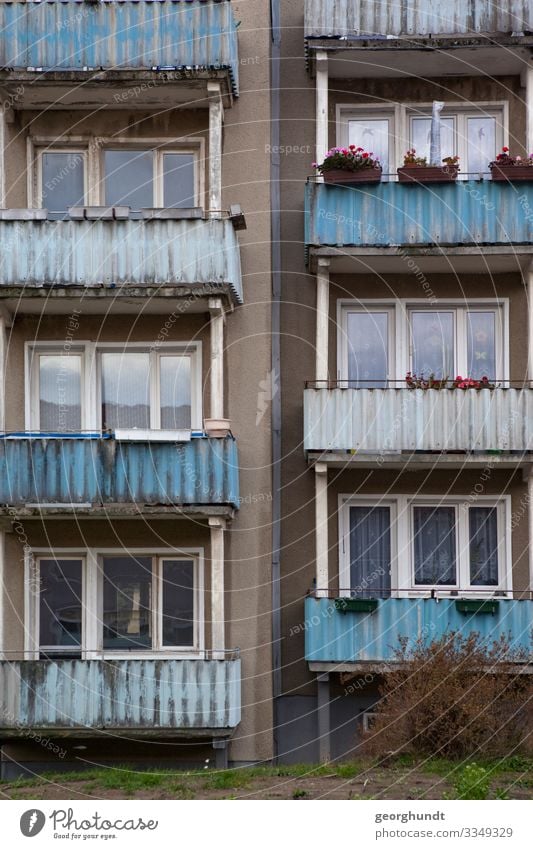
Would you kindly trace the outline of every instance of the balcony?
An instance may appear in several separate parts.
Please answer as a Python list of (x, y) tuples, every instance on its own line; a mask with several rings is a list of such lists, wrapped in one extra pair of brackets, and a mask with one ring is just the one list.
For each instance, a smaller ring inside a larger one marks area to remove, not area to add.
[(338, 77), (381, 76), (400, 76), (404, 73), (416, 73), (417, 61), (419, 73), (427, 68), (432, 76), (452, 73), (471, 76), (489, 69), (492, 62), (494, 75), (520, 72), (520, 65), (530, 39), (523, 34), (533, 31), (533, 11), (528, 0), (515, 0), (505, 3), (496, 3), (491, 0), (454, 0), (440, 5), (431, 0), (305, 0), (304, 30), (309, 59), (312, 68), (315, 50), (327, 50), (334, 61), (334, 75)]
[[(48, 102), (66, 108), (88, 103), (91, 96), (90, 85), (82, 93), (65, 89), (60, 105), (56, 103), (57, 89), (68, 81), (88, 81), (93, 84), (92, 99), (102, 105), (107, 101), (116, 108), (123, 101), (113, 93), (113, 85), (131, 80), (139, 87), (125, 103), (130, 108), (150, 103), (155, 107), (180, 99), (180, 89), (189, 101), (191, 88), (206, 89), (207, 80), (220, 81), (228, 103), (238, 92), (238, 55), (237, 26), (229, 0), (148, 1), (124, 0), (120, 2), (82, 3), (72, 0), (39, 3), (16, 0), (0, 4), (0, 62), (2, 82), (16, 91), (15, 108), (35, 108)], [(21, 81), (32, 84), (21, 92), (17, 87)], [(53, 85), (56, 95), (49, 93)]]
[[(379, 272), (410, 273), (421, 271), (469, 271), (480, 272), (518, 270), (531, 260), (533, 236), (533, 183), (510, 184), (502, 182), (466, 180), (453, 183), (432, 185), (406, 184), (391, 181), (357, 188), (313, 182), (307, 183), (305, 199), (305, 246), (313, 261), (319, 256), (331, 256), (332, 269), (340, 272), (367, 273), (370, 267)], [(416, 269), (413, 269), (412, 256), (416, 256)]]
[(226, 660), (77, 660), (0, 662), (0, 734), (1, 738), (25, 736), (28, 729), (41, 730), (62, 735), (128, 731), (134, 736), (172, 736), (201, 735), (228, 736), (241, 720), (241, 680), (240, 659), (234, 658)]
[(503, 634), (510, 635), (511, 648), (530, 653), (533, 622), (533, 601), (528, 599), (516, 600), (508, 598), (497, 599), (495, 613), (465, 613), (460, 610), (460, 599), (402, 598), (380, 599), (374, 612), (343, 612), (337, 609), (333, 598), (308, 597), (305, 601), (305, 658), (311, 665), (330, 664), (386, 664), (395, 661), (395, 652), (400, 646), (399, 637), (405, 638), (412, 649), (420, 637), (429, 643), (452, 631), (460, 631), (463, 636), (476, 632), (490, 645)]
[(130, 511), (139, 512), (139, 508), (182, 508), (184, 512), (215, 512), (230, 513), (239, 506), (237, 442), (232, 438), (194, 438), (187, 442), (131, 442), (99, 437), (48, 438), (44, 435), (25, 435), (0, 440), (0, 504), (61, 512), (65, 507), (94, 512), (100, 508), (106, 515), (114, 507), (127, 506)]
[(442, 454), (438, 461), (462, 465), (466, 461), (472, 464), (485, 462), (490, 453), (492, 463), (515, 466), (531, 460), (528, 454), (533, 451), (533, 389), (498, 388), (491, 390), (469, 390), (375, 389), (309, 388), (304, 391), (304, 448), (306, 452), (331, 452), (332, 462), (389, 465), (402, 465), (409, 463), (435, 462), (435, 453)]
[[(5, 307), (18, 311), (42, 311), (46, 302), (51, 301), (50, 308), (56, 313), (65, 302), (65, 310), (70, 310), (69, 299), (83, 296), (85, 305), (88, 300), (93, 311), (114, 309), (118, 312), (139, 311), (132, 299), (149, 297), (155, 301), (149, 311), (162, 303), (165, 311), (173, 312), (170, 299), (187, 298), (187, 311), (206, 311), (206, 297), (222, 296), (232, 303), (242, 303), (243, 296), (239, 245), (234, 226), (230, 219), (176, 218), (155, 217), (166, 210), (156, 210), (151, 218), (142, 219), (48, 220), (36, 216), (44, 211), (4, 210), (0, 222), (0, 242), (3, 247), (0, 257), (0, 298), (8, 300)], [(26, 302), (22, 306), (18, 300), (22, 293)], [(176, 216), (186, 211), (171, 210)]]

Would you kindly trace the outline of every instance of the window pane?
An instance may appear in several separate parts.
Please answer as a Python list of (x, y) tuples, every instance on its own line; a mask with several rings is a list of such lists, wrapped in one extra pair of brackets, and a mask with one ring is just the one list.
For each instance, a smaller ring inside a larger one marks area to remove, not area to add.
[(39, 641), (41, 646), (76, 647), (81, 646), (82, 624), (82, 561), (73, 559), (41, 559), (39, 564), (40, 574), (40, 590), (39, 607), (40, 629)]
[(165, 560), (162, 565), (163, 571), (162, 610), (163, 618), (163, 646), (194, 646), (194, 565), (192, 561), (174, 560)]
[(118, 556), (103, 558), (104, 580), (104, 609), (103, 614), (104, 648), (130, 650), (152, 648), (152, 557), (140, 557)]
[(388, 313), (380, 313), (349, 313), (347, 318), (348, 350), (348, 379), (355, 382), (357, 388), (385, 387), (388, 374)]
[(164, 206), (168, 208), (186, 208), (195, 206), (194, 161), (194, 154), (163, 154), (163, 176)]
[(161, 356), (160, 361), (161, 425), (162, 429), (187, 429), (191, 427), (191, 364), (190, 357), (182, 356)]
[(414, 550), (415, 584), (422, 585), (452, 585), (456, 583), (456, 544), (455, 507), (413, 507), (414, 529)]
[(350, 120), (348, 123), (349, 145), (353, 144), (362, 147), (367, 151), (378, 157), (381, 163), (385, 174), (389, 173), (389, 119), (363, 119), (361, 120)]
[(350, 588), (354, 595), (365, 597), (388, 597), (390, 592), (391, 547), (390, 536), (390, 507), (350, 507)]
[(467, 169), (470, 174), (489, 172), (489, 163), (495, 159), (496, 153), (496, 119), (492, 117), (467, 118), (467, 149), (468, 157)]
[(470, 583), (474, 586), (498, 586), (498, 548), (497, 507), (469, 507), (470, 549)]
[(101, 355), (102, 383), (102, 427), (111, 429), (122, 428), (137, 428), (146, 429), (150, 428), (150, 362), (148, 353), (106, 353)]
[(119, 205), (129, 206), (134, 210), (139, 210), (143, 208), (150, 208), (154, 206), (153, 189), (153, 152), (144, 150), (107, 150), (104, 154), (105, 182), (105, 192), (106, 204), (110, 206)]
[[(418, 117), (411, 120), (411, 135), (410, 146), (416, 150), (417, 156), (426, 158), (429, 164), (431, 137), (431, 117)], [(441, 118), (441, 148), (442, 158), (455, 155), (456, 151), (456, 147), (454, 127), (454, 118)]]
[(473, 312), (467, 313), (468, 357), (468, 376), (478, 380), (485, 376), (492, 380), (496, 380), (496, 314), (492, 311), (489, 312)]
[(66, 213), (70, 207), (84, 205), (84, 156), (78, 152), (64, 152), (62, 153), (42, 153), (42, 207), (54, 213)]
[(39, 355), (39, 427), (41, 431), (56, 431), (61, 432), (81, 430), (81, 355)]
[(413, 362), (412, 369), (414, 373), (428, 377), (432, 374), (438, 378), (455, 377), (454, 334), (454, 315), (450, 312), (425, 312), (411, 312), (411, 323), (413, 350)]

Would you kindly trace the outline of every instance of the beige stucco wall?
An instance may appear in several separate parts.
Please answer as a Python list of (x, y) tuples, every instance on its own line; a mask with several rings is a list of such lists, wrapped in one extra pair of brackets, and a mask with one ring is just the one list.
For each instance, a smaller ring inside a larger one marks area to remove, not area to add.
[[(288, 150), (281, 158), (282, 188), (283, 309), (282, 314), (282, 516), (282, 618), (283, 686), (285, 695), (308, 695), (316, 691), (304, 658), (304, 597), (315, 576), (315, 472), (307, 468), (303, 450), (303, 389), (305, 381), (315, 378), (316, 278), (305, 265), (303, 239), (304, 182), (314, 172), (310, 164), (315, 158), (315, 80), (307, 73), (304, 52), (302, 3), (287, 3), (282, 6), (282, 99), (281, 142)], [(525, 129), (524, 93), (518, 77), (492, 78), (447, 78), (438, 80), (412, 79), (329, 79), (329, 143), (334, 145), (337, 104), (380, 104), (387, 107), (401, 102), (430, 102), (435, 99), (447, 102), (508, 101), (511, 149), (524, 153)], [(329, 520), (330, 574), (338, 575), (338, 494), (346, 492), (384, 492), (390, 486), (395, 492), (441, 491), (468, 493), (482, 471), (466, 472), (388, 474), (382, 471), (339, 472), (329, 471)], [(527, 317), (524, 287), (519, 275), (426, 275), (438, 297), (506, 297), (510, 299), (510, 378), (520, 381), (525, 375), (527, 350)], [(329, 365), (331, 377), (336, 377), (336, 311), (338, 298), (424, 297), (415, 277), (403, 274), (399, 266), (397, 275), (332, 275), (330, 307)], [(530, 582), (527, 554), (528, 529), (527, 510), (512, 536), (515, 588), (522, 588)], [(522, 512), (526, 490), (520, 473), (494, 472), (486, 485), (488, 492), (511, 492), (513, 512)]]
[[(248, 230), (239, 233), (245, 297), (245, 303), (225, 318), (226, 411), (238, 442), (242, 506), (226, 534), (226, 576), (227, 646), (241, 648), (243, 717), (230, 749), (231, 760), (267, 760), (272, 757), (271, 611), (271, 510), (272, 506), (270, 401), (258, 417), (258, 408), (265, 393), (262, 383), (267, 380), (271, 369), (270, 312), (271, 283), (270, 240), (270, 153), (268, 147), (270, 128), (269, 0), (238, 0), (232, 4), (239, 27), (240, 69), (240, 97), (225, 113), (223, 164), (223, 207), (239, 203), (246, 215)], [(203, 137), (207, 146), (208, 111), (203, 107), (180, 109), (151, 117), (145, 110), (103, 110), (95, 114), (76, 111), (14, 114), (14, 121), (8, 124), (6, 181), (8, 188), (7, 207), (26, 207), (26, 145), (28, 134), (45, 136), (62, 134), (107, 136), (117, 133), (137, 138), (161, 137), (170, 140), (186, 136)], [(23, 343), (30, 338), (63, 338), (66, 318), (43, 318), (40, 324), (34, 318), (16, 318), (9, 342), (7, 428), (20, 428), (23, 420)], [(84, 338), (151, 340), (157, 337), (161, 319), (139, 315), (135, 318), (114, 316), (107, 319), (84, 317), (80, 331)], [(209, 369), (209, 333), (205, 317), (184, 312), (168, 339), (202, 338), (204, 354), (204, 379)], [(23, 609), (17, 551), (9, 556), (14, 565), (9, 590), (18, 609)], [(166, 535), (172, 532), (176, 545), (183, 544), (186, 523), (169, 521), (162, 526)], [(75, 523), (49, 523), (61, 544), (75, 532)], [(144, 538), (145, 522), (128, 523), (123, 538)], [(91, 531), (88, 522), (83, 531), (98, 538), (96, 522)], [(8, 622), (14, 643), (19, 639), (13, 621)], [(209, 383), (204, 388), (204, 404), (209, 402)], [(8, 549), (16, 545), (8, 535)], [(105, 535), (113, 532), (107, 525)]]

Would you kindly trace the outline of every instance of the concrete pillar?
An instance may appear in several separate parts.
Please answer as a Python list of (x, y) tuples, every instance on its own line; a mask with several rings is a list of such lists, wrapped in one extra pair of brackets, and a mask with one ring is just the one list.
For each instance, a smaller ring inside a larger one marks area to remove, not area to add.
[(7, 344), (6, 333), (6, 329), (8, 321), (5, 316), (0, 310), (0, 432), (5, 431), (6, 423), (6, 417), (5, 400), (6, 396), (5, 391), (6, 363)]
[(527, 307), (528, 311), (528, 377), (530, 388), (533, 388), (533, 261), (528, 268), (526, 282)]
[(318, 163), (322, 162), (329, 148), (328, 117), (328, 89), (329, 85), (328, 72), (328, 57), (326, 51), (317, 51), (316, 57), (316, 160)]
[(207, 85), (209, 102), (209, 207), (212, 217), (220, 217), (220, 212), (222, 205), (222, 149), (223, 127), (223, 108), (220, 84), (211, 80)]
[(209, 301), (210, 321), (210, 339), (211, 353), (210, 374), (211, 408), (210, 415), (212, 419), (220, 419), (224, 417), (224, 370), (223, 366), (224, 354), (224, 324), (225, 318), (221, 299), (212, 297)]
[(528, 535), (529, 544), (528, 548), (529, 564), (529, 584), (530, 598), (533, 599), (533, 466), (530, 466), (528, 476)]
[(331, 759), (331, 747), (330, 743), (331, 729), (330, 702), (330, 690), (329, 673), (317, 674), (317, 717), (318, 737), (319, 759), (320, 763), (328, 763)]
[(211, 613), (212, 647), (213, 657), (223, 659), (225, 650), (225, 598), (224, 575), (224, 533), (226, 526), (226, 520), (221, 517), (210, 517), (209, 522), (211, 542)]
[(32, 552), (26, 548), (24, 556), (24, 660), (39, 660), (39, 572), (37, 562)]
[(215, 754), (215, 768), (218, 769), (223, 770), (228, 768), (228, 741), (225, 739), (214, 739), (212, 744)]
[(5, 155), (6, 141), (6, 111), (4, 108), (0, 108), (0, 208), (4, 209), (6, 206), (6, 180), (5, 169), (6, 159)]
[(318, 258), (317, 281), (317, 306), (316, 329), (316, 381), (327, 381), (329, 373), (328, 364), (329, 359), (328, 355), (329, 343), (329, 270), (330, 262), (328, 258)]
[(6, 618), (7, 612), (6, 608), (7, 598), (7, 583), (6, 568), (5, 545), (5, 533), (2, 529), (0, 532), (0, 659), (5, 659), (9, 660), (9, 655), (4, 653), (8, 651), (6, 627)]
[(319, 462), (315, 464), (315, 525), (316, 547), (316, 586), (319, 596), (327, 597), (327, 591), (329, 587), (329, 557), (328, 534), (328, 497), (327, 464)]

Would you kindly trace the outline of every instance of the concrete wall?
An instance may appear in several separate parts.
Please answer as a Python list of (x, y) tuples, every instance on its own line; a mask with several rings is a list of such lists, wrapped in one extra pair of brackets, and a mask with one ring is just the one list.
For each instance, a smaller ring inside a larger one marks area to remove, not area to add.
[[(281, 158), (282, 190), (283, 307), (282, 312), (282, 459), (282, 608), (283, 694), (280, 706), (282, 748), (285, 760), (302, 760), (291, 749), (313, 752), (313, 736), (316, 732), (316, 685), (304, 659), (303, 628), (303, 599), (315, 576), (315, 535), (314, 472), (307, 467), (303, 451), (303, 389), (305, 381), (315, 378), (316, 278), (305, 265), (303, 242), (303, 202), (305, 178), (314, 173), (311, 164), (315, 157), (315, 83), (306, 70), (303, 33), (303, 3), (287, 3), (282, 5), (282, 100), (281, 143), (286, 149)], [(511, 150), (524, 154), (526, 117), (519, 77), (422, 79), (364, 79), (350, 80), (329, 78), (329, 144), (335, 144), (336, 104), (380, 104), (387, 107), (402, 102), (430, 102), (435, 99), (448, 102), (508, 101)], [(329, 471), (329, 515), (330, 575), (338, 575), (338, 493), (443, 491), (468, 494), (482, 472), (388, 473), (376, 470), (343, 472)], [(520, 380), (525, 376), (527, 351), (527, 318), (525, 290), (520, 275), (426, 275), (437, 298), (510, 297), (510, 378)], [(424, 297), (415, 277), (401, 273), (400, 267), (397, 275), (332, 275), (330, 294), (330, 334), (329, 363), (331, 378), (336, 378), (337, 356), (336, 310), (338, 298)], [(515, 588), (530, 584), (527, 554), (528, 524), (526, 515), (512, 534)], [(514, 511), (519, 510), (527, 491), (519, 473), (494, 472), (485, 487), (488, 493), (510, 492)], [(343, 745), (353, 738), (353, 729), (348, 725)]]
[[(273, 755), (271, 664), (271, 518), (272, 512), (270, 404), (264, 387), (271, 370), (270, 311), (271, 282), (270, 247), (270, 153), (267, 145), (270, 129), (269, 0), (249, 0), (233, 3), (235, 18), (240, 21), (240, 98), (225, 113), (223, 164), (223, 207), (239, 203), (246, 215), (248, 229), (240, 234), (245, 304), (227, 316), (225, 336), (226, 406), (239, 447), (242, 507), (226, 535), (226, 605), (228, 646), (241, 648), (243, 676), (242, 689), (243, 718), (231, 745), (230, 758), (237, 761), (269, 760)], [(169, 141), (186, 136), (204, 138), (207, 157), (208, 112), (203, 103), (154, 115), (134, 109), (100, 110), (96, 114), (75, 110), (36, 113), (15, 111), (7, 128), (6, 179), (8, 190), (6, 207), (26, 207), (26, 143), (29, 135), (60, 137), (88, 134), (108, 137), (115, 134), (138, 138), (160, 137)], [(9, 342), (7, 370), (7, 428), (21, 428), (23, 420), (23, 342), (32, 338), (64, 338), (66, 318), (16, 318)], [(141, 520), (123, 523), (86, 523), (80, 532), (75, 522), (47, 522), (38, 535), (62, 544), (81, 533), (103, 544), (104, 539), (146, 543), (153, 531)], [(157, 337), (162, 318), (139, 315), (135, 317), (83, 317), (79, 338), (147, 341)], [(19, 543), (8, 534), (9, 570), (7, 592), (12, 602), (5, 624), (13, 646), (20, 647), (20, 623), (17, 618), (23, 608)], [(203, 339), (205, 379), (209, 369), (209, 330), (206, 316), (184, 313), (176, 324), (168, 340)], [(188, 538), (198, 544), (206, 535), (204, 523), (165, 521), (156, 533), (159, 547), (167, 540), (182, 546)], [(209, 402), (209, 383), (204, 386), (204, 406)], [(191, 88), (191, 102), (197, 96)]]

